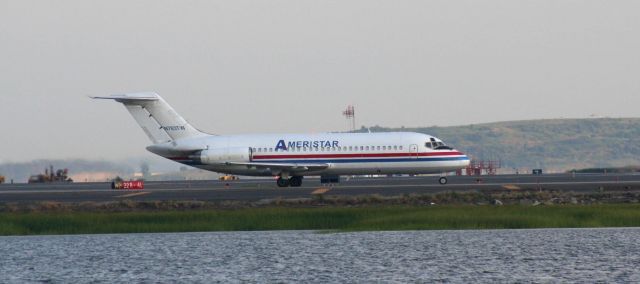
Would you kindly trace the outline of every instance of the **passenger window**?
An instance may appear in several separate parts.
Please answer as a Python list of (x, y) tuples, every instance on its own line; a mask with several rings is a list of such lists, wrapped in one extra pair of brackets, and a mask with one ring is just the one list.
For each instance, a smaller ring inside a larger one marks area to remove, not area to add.
[(403, 146), (399, 146), (399, 150), (402, 150), (403, 148)]

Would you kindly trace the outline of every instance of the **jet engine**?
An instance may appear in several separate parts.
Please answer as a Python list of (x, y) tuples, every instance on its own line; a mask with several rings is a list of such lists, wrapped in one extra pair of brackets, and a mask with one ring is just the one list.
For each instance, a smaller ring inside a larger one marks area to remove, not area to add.
[(250, 162), (251, 152), (250, 148), (240, 147), (235, 147), (233, 148), (225, 148), (209, 149), (198, 151), (193, 155), (189, 157), (192, 159), (198, 161), (203, 164), (219, 164), (229, 162)]

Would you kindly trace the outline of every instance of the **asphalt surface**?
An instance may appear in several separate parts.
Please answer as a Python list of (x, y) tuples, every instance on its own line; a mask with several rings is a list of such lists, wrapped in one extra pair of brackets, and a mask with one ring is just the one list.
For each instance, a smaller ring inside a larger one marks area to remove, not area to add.
[(321, 185), (319, 179), (305, 178), (302, 187), (277, 188), (273, 179), (247, 179), (229, 182), (213, 181), (188, 181), (146, 182), (144, 190), (112, 190), (109, 183), (34, 184), (8, 184), (0, 185), (0, 203), (22, 203), (44, 201), (69, 202), (102, 202), (117, 201), (126, 199), (140, 201), (183, 200), (218, 201), (232, 200), (255, 201), (269, 199), (279, 199), (309, 198), (316, 194), (343, 196), (373, 195), (392, 196), (408, 194), (430, 194), (444, 192), (451, 192), (529, 190), (550, 190), (582, 193), (616, 191), (640, 191), (640, 175), (579, 175), (561, 174), (536, 176), (530, 175), (508, 175), (473, 177), (463, 176), (448, 176), (449, 182), (446, 186), (438, 184), (438, 177), (414, 177), (342, 178), (341, 183), (332, 185)]

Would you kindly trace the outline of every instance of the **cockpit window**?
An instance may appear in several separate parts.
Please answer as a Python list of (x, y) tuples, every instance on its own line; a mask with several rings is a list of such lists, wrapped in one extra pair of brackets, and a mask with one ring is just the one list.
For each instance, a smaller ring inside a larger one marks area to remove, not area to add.
[(431, 142), (426, 142), (425, 145), (428, 148), (438, 150), (452, 150), (452, 148), (446, 145), (444, 142), (440, 141), (436, 141), (432, 137)]
[(445, 145), (445, 144), (441, 142), (437, 143), (440, 144), (434, 149), (439, 150), (451, 150), (454, 149), (450, 147)]

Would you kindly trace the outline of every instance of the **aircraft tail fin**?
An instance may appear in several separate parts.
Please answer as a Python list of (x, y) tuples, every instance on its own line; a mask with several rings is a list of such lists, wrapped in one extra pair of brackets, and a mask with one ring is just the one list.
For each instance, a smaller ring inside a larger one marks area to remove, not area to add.
[(186, 138), (198, 137), (206, 134), (194, 128), (181, 116), (161, 97), (155, 93), (133, 93), (101, 97), (91, 97), (94, 99), (111, 99), (123, 104), (131, 114), (154, 144), (163, 143)]

